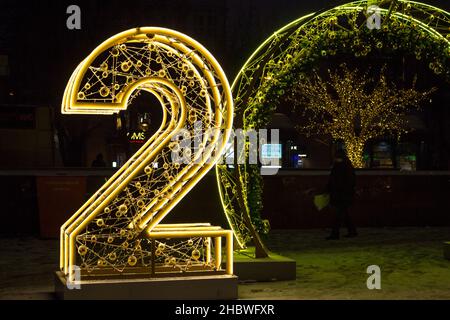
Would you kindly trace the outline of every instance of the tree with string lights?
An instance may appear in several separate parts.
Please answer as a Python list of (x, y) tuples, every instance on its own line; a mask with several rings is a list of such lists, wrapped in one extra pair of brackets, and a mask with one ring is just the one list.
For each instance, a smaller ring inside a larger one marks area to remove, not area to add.
[(410, 88), (399, 88), (392, 82), (388, 82), (384, 66), (377, 77), (369, 76), (369, 71), (361, 72), (357, 69), (351, 70), (344, 63), (335, 71), (328, 70), (327, 77), (322, 77), (315, 71), (308, 77), (301, 75), (294, 85), (288, 98), (294, 105), (296, 111), (300, 112), (306, 121), (305, 125), (300, 126), (299, 130), (308, 136), (315, 135), (331, 135), (333, 139), (344, 141), (346, 152), (354, 167), (363, 168), (363, 153), (365, 144), (371, 139), (385, 135), (395, 135), (399, 138), (409, 130), (406, 116), (410, 111), (419, 109), (422, 102), (434, 92), (435, 88), (422, 92), (415, 89), (415, 80)]

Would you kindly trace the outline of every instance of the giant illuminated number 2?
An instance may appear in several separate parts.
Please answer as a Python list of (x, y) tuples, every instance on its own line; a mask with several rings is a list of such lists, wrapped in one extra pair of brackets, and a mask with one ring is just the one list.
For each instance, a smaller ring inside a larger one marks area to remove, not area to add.
[[(226, 144), (232, 127), (233, 111), (232, 95), (226, 76), (213, 56), (199, 43), (183, 34), (163, 28), (145, 27), (125, 31), (105, 41), (80, 63), (72, 75), (64, 93), (62, 112), (68, 114), (100, 114), (109, 115), (125, 110), (134, 96), (143, 90), (154, 94), (161, 104), (163, 112), (163, 120), (159, 130), (61, 227), (60, 269), (72, 280), (75, 266), (80, 266), (83, 275), (119, 275), (151, 273), (210, 271), (232, 274), (232, 232), (206, 224), (187, 224), (161, 225), (161, 221), (170, 211), (217, 162)], [(180, 151), (180, 140), (194, 136), (202, 141), (196, 148), (183, 148), (184, 162), (173, 161), (171, 155)], [(221, 271), (221, 240), (223, 236), (227, 241), (227, 266), (225, 271)], [(198, 124), (203, 127), (199, 137)]]

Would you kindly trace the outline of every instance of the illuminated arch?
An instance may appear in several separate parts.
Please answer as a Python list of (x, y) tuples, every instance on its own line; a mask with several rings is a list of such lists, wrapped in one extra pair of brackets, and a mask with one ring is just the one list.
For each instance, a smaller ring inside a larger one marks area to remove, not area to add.
[[(159, 224), (171, 210), (216, 163), (230, 134), (233, 118), (233, 102), (231, 92), (226, 76), (215, 58), (200, 44), (186, 35), (165, 28), (145, 27), (125, 31), (105, 41), (77, 66), (66, 87), (62, 104), (62, 113), (68, 114), (109, 115), (126, 109), (141, 90), (154, 94), (161, 104), (163, 111), (163, 121), (158, 131), (61, 227), (60, 267), (70, 280), (74, 279), (74, 265), (80, 266), (83, 275), (130, 275), (175, 272), (211, 271), (232, 274), (232, 232), (205, 223), (165, 225)], [(187, 161), (178, 163), (170, 156), (182, 148), (176, 138), (182, 132), (181, 138), (191, 137), (200, 139), (200, 144), (195, 148), (188, 147), (183, 150)], [(226, 237), (228, 257), (226, 271), (221, 270), (221, 237)], [(199, 133), (198, 124), (202, 126)]]
[[(404, 0), (379, 2), (382, 24), (380, 30), (370, 30), (366, 27), (368, 6), (377, 2), (364, 0), (351, 2), (325, 11), (309, 14), (294, 21), (277, 31), (260, 45), (243, 66), (233, 83), (232, 89), (235, 100), (235, 126), (247, 129), (265, 127), (273, 111), (271, 104), (284, 94), (284, 89), (294, 73), (308, 70), (324, 56), (350, 52), (357, 57), (366, 55), (372, 50), (383, 50), (387, 47), (392, 51), (410, 51), (419, 59), (427, 59), (430, 69), (450, 81), (450, 14), (444, 10), (422, 3)], [(252, 239), (253, 227), (245, 222), (250, 216), (247, 196), (250, 176), (255, 175), (251, 166), (240, 165), (235, 169), (231, 169), (225, 165), (216, 165), (216, 173), (223, 207), (230, 226), (234, 231), (240, 247), (245, 247)], [(400, 32), (405, 32), (410, 36), (409, 43), (401, 42), (402, 36)]]

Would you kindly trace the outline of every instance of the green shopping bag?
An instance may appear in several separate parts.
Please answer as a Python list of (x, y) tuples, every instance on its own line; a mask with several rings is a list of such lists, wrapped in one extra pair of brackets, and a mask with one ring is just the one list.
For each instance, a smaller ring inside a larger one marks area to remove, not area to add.
[(330, 196), (327, 192), (326, 194), (320, 194), (315, 196), (314, 199), (314, 204), (319, 211), (328, 206), (330, 201)]

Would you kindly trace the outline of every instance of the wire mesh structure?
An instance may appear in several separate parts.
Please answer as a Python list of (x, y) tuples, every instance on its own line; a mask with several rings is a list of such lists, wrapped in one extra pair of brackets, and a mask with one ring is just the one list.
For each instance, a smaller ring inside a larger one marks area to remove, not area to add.
[[(159, 100), (163, 113), (163, 120), (157, 132), (61, 227), (60, 267), (70, 280), (74, 280), (74, 267), (79, 266), (83, 277), (97, 276), (111, 277), (115, 276), (182, 275), (198, 271), (232, 274), (232, 232), (206, 223), (164, 225), (160, 223), (171, 210), (215, 164), (224, 148), (232, 127), (233, 113), (233, 104), (230, 87), (220, 66), (211, 54), (196, 41), (178, 32), (163, 28), (145, 27), (126, 31), (107, 40), (94, 50), (75, 70), (66, 88), (62, 105), (62, 112), (68, 114), (84, 114), (105, 115), (117, 113), (126, 109), (141, 91), (152, 93)], [(226, 269), (222, 270), (222, 238), (226, 239), (228, 256)], [(196, 145), (182, 143), (198, 140)], [(180, 155), (179, 159), (174, 159), (174, 155)]]

